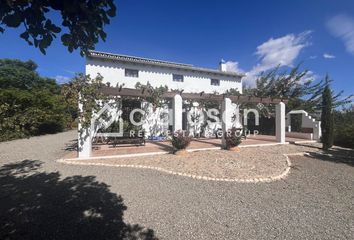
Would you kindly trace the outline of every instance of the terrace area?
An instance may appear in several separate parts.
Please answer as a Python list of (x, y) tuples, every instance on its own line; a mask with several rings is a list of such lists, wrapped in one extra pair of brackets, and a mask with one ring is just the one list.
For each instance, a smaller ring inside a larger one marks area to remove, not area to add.
[[(173, 152), (173, 148), (170, 141), (166, 140), (167, 141), (147, 141), (145, 145), (127, 144), (119, 144), (116, 146), (111, 145), (113, 144), (97, 143), (93, 144), (92, 153), (91, 157), (95, 158), (116, 157), (124, 157), (144, 155), (149, 155), (169, 153)], [(187, 151), (193, 152), (194, 151), (217, 150), (222, 148), (221, 140), (216, 138), (193, 138), (193, 139), (187, 149)], [(240, 144), (240, 148), (249, 147), (268, 146), (281, 144), (276, 141), (276, 136), (266, 135), (257, 135), (255, 136), (251, 135)], [(316, 142), (303, 139), (286, 137), (286, 143)], [(76, 151), (70, 151), (63, 157), (68, 159), (77, 157)]]

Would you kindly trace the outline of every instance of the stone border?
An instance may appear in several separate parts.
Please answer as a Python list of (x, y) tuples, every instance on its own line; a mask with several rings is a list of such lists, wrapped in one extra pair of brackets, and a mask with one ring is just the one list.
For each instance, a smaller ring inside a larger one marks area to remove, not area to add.
[(232, 178), (216, 178), (197, 175), (182, 173), (164, 169), (164, 168), (150, 166), (140, 165), (117, 164), (97, 163), (85, 163), (84, 161), (80, 161), (72, 162), (72, 160), (62, 159), (57, 160), (57, 162), (72, 165), (100, 166), (114, 167), (118, 167), (125, 168), (123, 167), (142, 169), (146, 169), (155, 170), (169, 174), (187, 177), (194, 179), (210, 181), (226, 182), (249, 183), (267, 183), (272, 182), (286, 178), (289, 175), (291, 167), (291, 162), (288, 156), (303, 156), (305, 153), (296, 153), (292, 154), (282, 154), (286, 157), (287, 166), (285, 170), (280, 174), (276, 176), (273, 176), (261, 178), (242, 179)]

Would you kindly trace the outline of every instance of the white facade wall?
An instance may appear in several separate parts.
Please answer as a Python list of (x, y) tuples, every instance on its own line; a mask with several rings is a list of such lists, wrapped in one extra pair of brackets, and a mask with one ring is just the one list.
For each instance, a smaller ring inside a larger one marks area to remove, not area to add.
[[(167, 85), (170, 90), (184, 90), (184, 92), (189, 92), (198, 93), (203, 91), (206, 93), (212, 93), (215, 91), (219, 93), (223, 93), (232, 88), (238, 89), (241, 94), (242, 92), (242, 86), (241, 77), (220, 75), (216, 74), (199, 72), (188, 70), (182, 70), (159, 66), (153, 66), (139, 63), (133, 64), (114, 60), (94, 58), (86, 58), (86, 74), (88, 74), (92, 77), (94, 77), (99, 73), (103, 76), (104, 82), (110, 82), (111, 86), (119, 85), (124, 83), (124, 88), (135, 88), (135, 84), (138, 82), (145, 84), (148, 82), (153, 86), (157, 87)], [(125, 68), (139, 70), (139, 78), (125, 76)], [(184, 75), (184, 82), (177, 82), (173, 81), (173, 74)], [(213, 86), (210, 79), (220, 79), (220, 86)]]

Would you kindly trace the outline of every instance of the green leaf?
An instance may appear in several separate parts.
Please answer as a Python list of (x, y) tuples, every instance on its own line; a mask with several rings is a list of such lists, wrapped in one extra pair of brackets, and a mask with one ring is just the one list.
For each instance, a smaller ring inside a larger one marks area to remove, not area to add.
[(20, 37), (26, 40), (28, 40), (29, 36), (29, 33), (26, 31), (22, 33), (21, 32)]
[(107, 15), (111, 17), (115, 17), (116, 15), (116, 8), (113, 4), (110, 9), (107, 11)]
[(71, 35), (69, 34), (64, 34), (61, 36), (61, 40), (65, 46), (68, 46), (70, 44), (71, 40)]
[(61, 32), (61, 28), (55, 25), (52, 25), (52, 26), (51, 30), (55, 33), (60, 33)]
[(107, 35), (104, 31), (100, 31), (99, 34), (101, 38), (101, 39), (105, 41), (105, 40), (107, 36)]
[(35, 47), (38, 47), (39, 42), (38, 39), (34, 38), (34, 43)]
[(19, 12), (15, 12), (15, 13), (10, 15), (6, 15), (3, 19), (3, 21), (7, 26), (16, 28), (17, 27), (21, 24), (22, 19), (20, 14)]
[(42, 54), (46, 55), (46, 52), (44, 48), (39, 47), (39, 48), (42, 53)]

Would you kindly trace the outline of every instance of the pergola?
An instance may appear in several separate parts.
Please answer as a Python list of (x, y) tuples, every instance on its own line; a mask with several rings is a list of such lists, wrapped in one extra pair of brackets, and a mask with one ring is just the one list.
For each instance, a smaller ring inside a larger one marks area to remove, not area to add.
[[(273, 104), (286, 103), (289, 101), (284, 99), (278, 98), (263, 97), (245, 96), (243, 95), (237, 96), (225, 94), (219, 94), (219, 95), (201, 92), (202, 93), (185, 93), (182, 91), (170, 91), (165, 93), (164, 93), (163, 97), (167, 99), (173, 99), (176, 95), (180, 95), (182, 98), (192, 100), (208, 100), (217, 101), (221, 102), (224, 98), (229, 98), (231, 101), (239, 103), (258, 103)], [(145, 90), (127, 88), (115, 87), (110, 87), (104, 86), (101, 90), (103, 94), (110, 96), (133, 97), (148, 97), (149, 93)]]
[[(163, 94), (163, 98), (172, 100), (173, 121), (173, 131), (182, 130), (183, 99), (187, 99), (190, 101), (197, 101), (203, 100), (221, 102), (221, 112), (223, 115), (224, 119), (231, 119), (232, 105), (233, 102), (240, 104), (241, 103), (253, 103), (276, 104), (276, 116), (275, 121), (276, 137), (276, 141), (280, 143), (285, 143), (285, 105), (288, 101), (286, 99), (278, 98), (267, 98), (241, 95), (237, 96), (225, 94), (210, 94), (202, 92), (200, 93), (185, 93), (182, 91), (169, 91)], [(149, 97), (149, 92), (145, 89), (136, 89), (117, 87), (110, 87), (106, 86), (100, 89), (104, 95), (115, 97), (119, 96), (123, 98), (128, 97), (142, 98)], [(91, 157), (92, 147), (92, 143), (91, 128), (83, 129), (79, 123), (78, 150), (78, 158), (86, 158)], [(226, 120), (222, 122), (222, 131), (225, 132), (232, 127), (231, 121)], [(224, 146), (224, 138), (221, 139)]]

